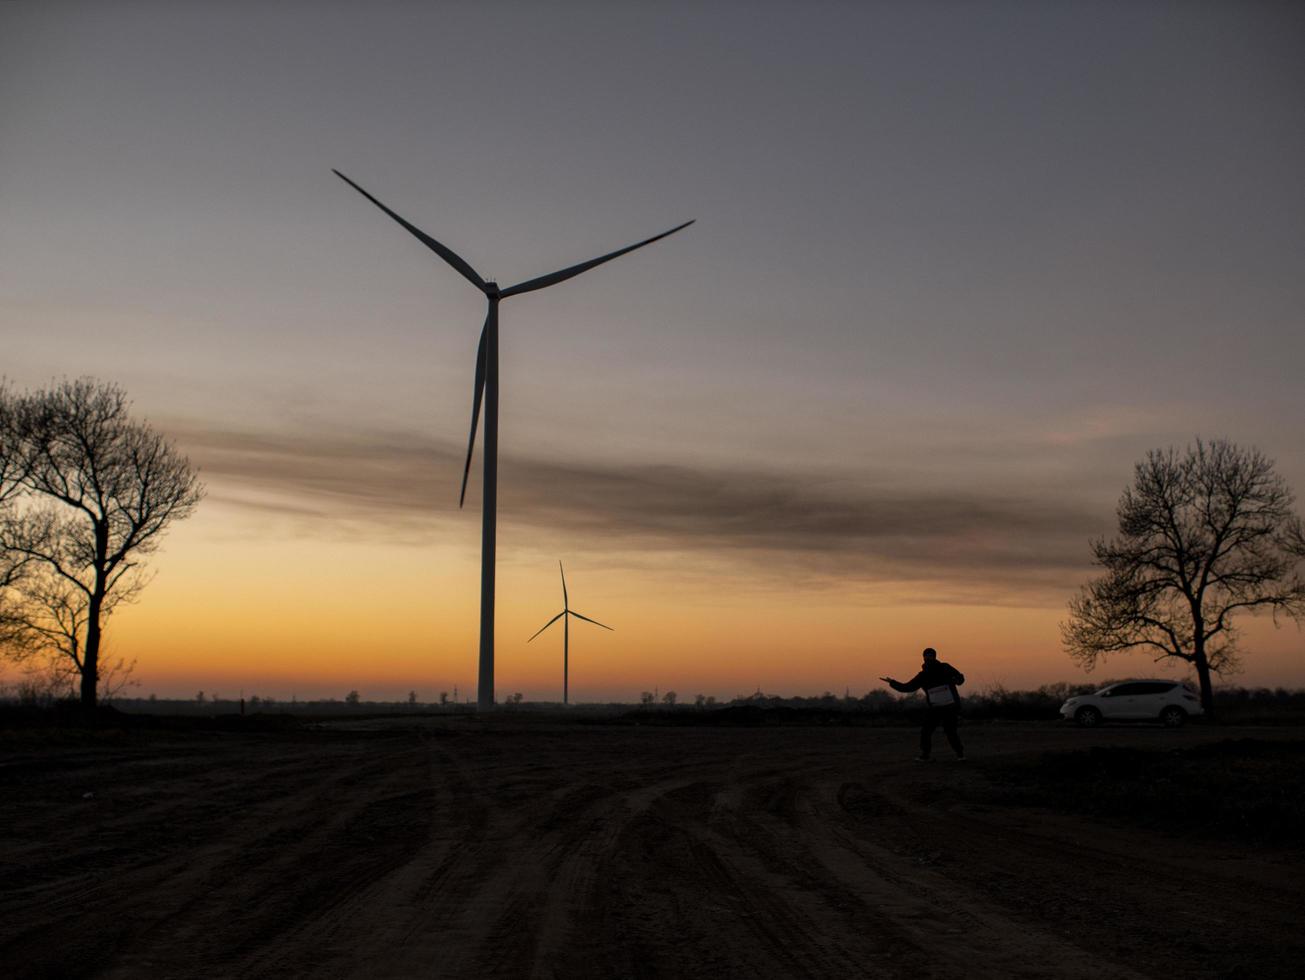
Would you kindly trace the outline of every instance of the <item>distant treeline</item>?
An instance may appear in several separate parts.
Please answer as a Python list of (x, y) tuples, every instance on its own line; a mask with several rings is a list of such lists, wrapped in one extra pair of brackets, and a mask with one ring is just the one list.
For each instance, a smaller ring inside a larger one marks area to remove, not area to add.
[[(564, 708), (559, 702), (532, 702), (510, 698), (499, 711), (546, 720), (565, 712), (567, 718), (587, 723), (714, 724), (888, 724), (911, 721), (922, 707), (919, 697), (878, 690), (856, 697), (826, 693), (809, 697), (786, 697), (755, 692), (722, 702), (704, 695), (682, 703), (672, 694), (655, 699), (646, 694), (639, 703), (583, 703)], [(252, 695), (244, 699), (206, 697), (202, 699), (114, 698), (111, 704), (116, 711), (133, 714), (211, 718), (237, 716), (288, 716), (318, 719), (374, 715), (475, 715), (476, 705), (449, 701), (426, 703), (413, 697), (400, 701), (364, 701), (353, 691), (341, 699), (279, 700)], [(1060, 706), (1067, 698), (1099, 689), (1112, 680), (1093, 684), (1056, 683), (1022, 691), (996, 686), (968, 693), (963, 698), (963, 716), (973, 721), (1057, 720)], [(1235, 723), (1298, 721), (1305, 715), (1305, 689), (1226, 687), (1216, 689), (1216, 705), (1221, 721)], [(0, 690), (0, 705), (31, 708), (56, 708), (62, 701), (47, 690), (12, 687)]]
[[(873, 691), (861, 697), (839, 697), (828, 692), (818, 697), (783, 697), (760, 694), (736, 698), (726, 704), (706, 711), (696, 706), (674, 707), (643, 705), (624, 714), (626, 720), (673, 724), (694, 723), (694, 715), (711, 724), (839, 724), (862, 725), (890, 724), (916, 721), (924, 706), (918, 695), (903, 696), (887, 691)], [(998, 686), (962, 695), (962, 715), (970, 721), (1020, 721), (1059, 720), (1059, 709), (1067, 698), (1093, 692), (1115, 681), (1092, 684), (1057, 683), (1019, 692)], [(1297, 723), (1305, 719), (1305, 689), (1228, 687), (1216, 690), (1215, 699), (1219, 720), (1229, 723)]]

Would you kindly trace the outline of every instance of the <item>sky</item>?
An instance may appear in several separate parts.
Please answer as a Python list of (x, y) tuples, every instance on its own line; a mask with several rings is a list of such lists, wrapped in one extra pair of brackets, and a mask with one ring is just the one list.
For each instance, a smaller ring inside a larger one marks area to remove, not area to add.
[[(1305, 306), (1305, 9), (1288, 3), (994, 3), (40, 3), (0, 2), (0, 375), (22, 390), (85, 374), (112, 381), (199, 467), (209, 494), (195, 517), (171, 530), (141, 600), (112, 619), (109, 652), (135, 662), (141, 692), (389, 697), (475, 694), (478, 606), (479, 456), (464, 510), (457, 503), (483, 297), (330, 172), (336, 167), (501, 284), (523, 281), (697, 219), (691, 228), (567, 283), (503, 302), (497, 694), (560, 697), (561, 636), (525, 640), (560, 608), (559, 559), (576, 609), (616, 628), (572, 630), (571, 689), (575, 700), (635, 699), (642, 689), (706, 694), (864, 692), (912, 671), (928, 644), (980, 686), (1163, 674), (1144, 654), (1113, 659), (1086, 678), (1059, 644), (1067, 601), (1091, 575), (1089, 539), (1110, 532), (1117, 500), (1146, 450), (1221, 436), (1261, 448), (1298, 492), (1305, 492), (1301, 316)], [(1305, 686), (1305, 639), (1295, 626), (1246, 619), (1242, 683)]]

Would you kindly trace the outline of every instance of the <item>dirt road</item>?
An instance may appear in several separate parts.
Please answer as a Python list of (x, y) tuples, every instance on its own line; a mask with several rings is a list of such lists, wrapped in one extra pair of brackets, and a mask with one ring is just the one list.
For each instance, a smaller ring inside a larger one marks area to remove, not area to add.
[(1170, 838), (1038, 810), (938, 801), (985, 780), (985, 767), (1009, 755), (1084, 744), (1181, 745), (1238, 734), (1226, 730), (1109, 729), (1089, 734), (1047, 726), (972, 726), (965, 732), (974, 760), (915, 765), (907, 729), (563, 727), (542, 730), (464, 722), (458, 727), (343, 729), (286, 734), (139, 735), (60, 747), (0, 742), (0, 960), (8, 976), (558, 977), (1266, 977), (1294, 975), (1304, 958), (1302, 852), (1275, 852)]

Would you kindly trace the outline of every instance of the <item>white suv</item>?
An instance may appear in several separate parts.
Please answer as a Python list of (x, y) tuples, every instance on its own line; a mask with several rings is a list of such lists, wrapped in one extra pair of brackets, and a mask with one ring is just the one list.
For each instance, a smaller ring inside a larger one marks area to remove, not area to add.
[(1203, 709), (1197, 696), (1182, 683), (1158, 680), (1125, 681), (1110, 685), (1092, 694), (1069, 698), (1060, 708), (1061, 717), (1071, 719), (1083, 727), (1095, 727), (1108, 720), (1158, 720), (1168, 727), (1179, 727), (1191, 716), (1203, 715)]

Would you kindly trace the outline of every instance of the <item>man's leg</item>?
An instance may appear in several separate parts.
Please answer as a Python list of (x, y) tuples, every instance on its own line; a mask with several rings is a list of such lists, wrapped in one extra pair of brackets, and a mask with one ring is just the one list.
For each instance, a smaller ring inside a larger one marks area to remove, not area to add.
[(957, 731), (958, 712), (954, 706), (947, 711), (942, 720), (942, 726), (949, 743), (958, 758), (964, 758), (965, 753)]
[(927, 759), (931, 757), (931, 740), (932, 734), (937, 724), (935, 713), (931, 710), (926, 709), (920, 735), (920, 758)]

